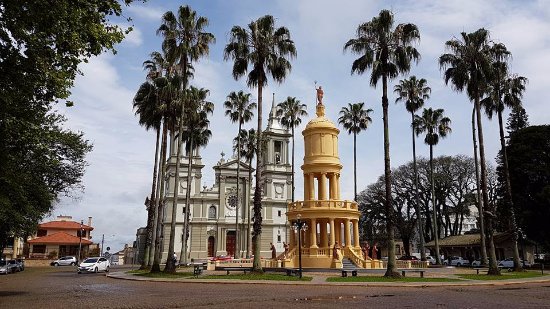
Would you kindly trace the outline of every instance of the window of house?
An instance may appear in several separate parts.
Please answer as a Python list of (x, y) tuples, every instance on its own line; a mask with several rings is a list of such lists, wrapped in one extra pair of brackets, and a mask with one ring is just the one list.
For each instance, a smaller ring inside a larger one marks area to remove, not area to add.
[(277, 242), (280, 243), (281, 241), (281, 235), (277, 235)]
[(39, 229), (37, 232), (37, 237), (39, 237), (46, 236), (47, 234), (47, 230)]
[(282, 141), (275, 141), (274, 143), (275, 161), (276, 164), (280, 164), (281, 162), (282, 145)]
[(214, 206), (210, 206), (208, 212), (208, 219), (216, 219), (216, 207)]
[(280, 210), (278, 210), (278, 217), (281, 217), (282, 215), (282, 211)]
[(46, 253), (46, 245), (33, 245), (33, 253)]

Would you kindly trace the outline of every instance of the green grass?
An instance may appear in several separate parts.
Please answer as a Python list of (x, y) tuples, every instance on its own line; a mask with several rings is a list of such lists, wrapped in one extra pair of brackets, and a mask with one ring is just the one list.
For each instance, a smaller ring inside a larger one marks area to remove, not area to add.
[(499, 280), (516, 279), (520, 279), (537, 277), (541, 277), (543, 275), (539, 272), (530, 271), (520, 272), (509, 272), (503, 269), (500, 276), (496, 276), (492, 275), (490, 276), (486, 274), (457, 274), (457, 276), (465, 279), (474, 280)]
[(444, 278), (428, 278), (412, 277), (394, 278), (390, 278), (375, 276), (358, 276), (354, 277), (352, 276), (350, 277), (331, 277), (327, 278), (327, 282), (455, 282), (462, 281), (458, 279)]
[(311, 281), (313, 277), (305, 277), (305, 276), (301, 279), (296, 276), (288, 276), (281, 274), (264, 273), (262, 274), (241, 274), (219, 275), (208, 275), (196, 277), (194, 278), (201, 279), (222, 279), (245, 280), (265, 280), (286, 281)]

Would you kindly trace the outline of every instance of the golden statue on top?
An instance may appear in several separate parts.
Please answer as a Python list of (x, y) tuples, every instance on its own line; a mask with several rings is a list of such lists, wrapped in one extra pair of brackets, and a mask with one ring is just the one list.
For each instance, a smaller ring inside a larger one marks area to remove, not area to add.
[(317, 104), (321, 105), (323, 104), (322, 99), (323, 99), (324, 93), (321, 86), (320, 85), (317, 89), (317, 87), (315, 88), (317, 92)]

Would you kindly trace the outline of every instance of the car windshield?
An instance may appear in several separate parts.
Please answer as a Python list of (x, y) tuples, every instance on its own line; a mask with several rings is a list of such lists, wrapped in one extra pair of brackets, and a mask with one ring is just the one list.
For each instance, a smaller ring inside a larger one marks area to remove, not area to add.
[(93, 263), (97, 262), (97, 258), (90, 258), (86, 259), (83, 263)]

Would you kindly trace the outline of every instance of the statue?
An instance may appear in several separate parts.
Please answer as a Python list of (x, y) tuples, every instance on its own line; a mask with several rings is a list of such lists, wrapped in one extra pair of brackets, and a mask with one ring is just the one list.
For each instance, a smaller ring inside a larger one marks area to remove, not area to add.
[(276, 249), (274, 245), (272, 244), (274, 243), (270, 243), (271, 247), (272, 255), (272, 259), (275, 260), (276, 260), (277, 256), (276, 255)]
[(284, 254), (285, 259), (288, 258), (289, 246), (286, 242), (283, 242)]
[(334, 246), (333, 249), (333, 259), (339, 260), (340, 259), (339, 257), (339, 253), (340, 247), (337, 241), (336, 241)]
[(372, 258), (374, 259), (378, 259), (378, 252), (377, 243), (375, 243), (372, 248)]
[(322, 101), (324, 93), (321, 86), (320, 85), (317, 89), (316, 87), (317, 95), (317, 102), (318, 100), (317, 104), (321, 105), (323, 104)]

